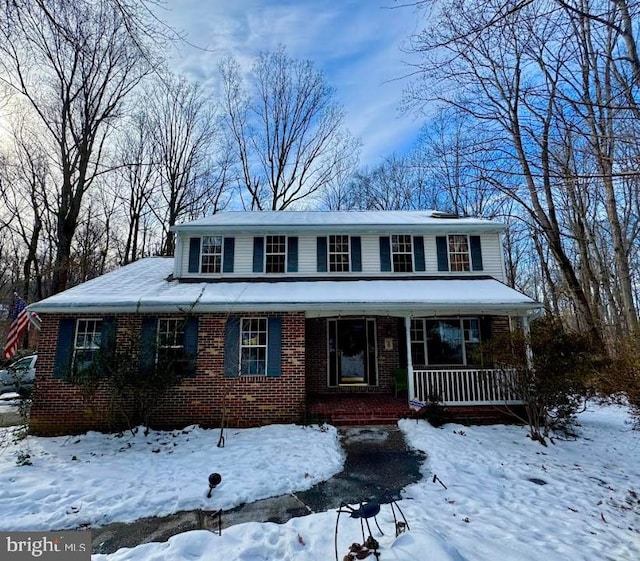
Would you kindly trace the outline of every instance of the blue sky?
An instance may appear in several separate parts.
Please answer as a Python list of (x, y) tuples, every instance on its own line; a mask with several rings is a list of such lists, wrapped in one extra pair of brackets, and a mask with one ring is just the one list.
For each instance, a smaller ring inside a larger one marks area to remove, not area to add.
[(204, 49), (197, 49), (182, 45), (173, 59), (173, 68), (215, 89), (217, 78), (217, 64), (224, 56), (233, 55), (242, 64), (248, 65), (258, 51), (275, 49), (280, 44), (285, 45), (289, 54), (295, 58), (312, 60), (325, 74), (329, 83), (336, 89), (337, 100), (345, 107), (347, 128), (363, 141), (361, 165), (373, 166), (392, 153), (403, 153), (415, 140), (421, 123), (415, 116), (401, 113), (399, 107), (407, 80), (402, 78), (411, 71), (406, 64), (410, 57), (400, 49), (411, 34), (419, 30), (419, 14), (412, 7), (398, 8), (396, 0), (169, 0), (159, 16), (177, 29), (184, 31), (189, 42)]

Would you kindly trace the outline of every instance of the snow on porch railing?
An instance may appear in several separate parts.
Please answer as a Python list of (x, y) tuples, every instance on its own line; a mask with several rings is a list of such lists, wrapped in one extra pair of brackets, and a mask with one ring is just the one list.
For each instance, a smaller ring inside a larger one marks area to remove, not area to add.
[(522, 400), (518, 398), (513, 388), (514, 373), (510, 371), (487, 369), (444, 369), (432, 370), (413, 370), (415, 399), (426, 404), (430, 399), (437, 398), (439, 403), (446, 405), (492, 405), (521, 404)]

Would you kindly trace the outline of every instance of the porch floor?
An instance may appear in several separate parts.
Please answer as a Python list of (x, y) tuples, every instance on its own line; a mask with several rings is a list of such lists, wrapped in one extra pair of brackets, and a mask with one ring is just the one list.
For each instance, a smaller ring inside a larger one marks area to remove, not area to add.
[(307, 410), (309, 419), (339, 425), (395, 424), (400, 418), (409, 417), (411, 413), (406, 397), (396, 397), (390, 394), (318, 394), (310, 396), (307, 403)]

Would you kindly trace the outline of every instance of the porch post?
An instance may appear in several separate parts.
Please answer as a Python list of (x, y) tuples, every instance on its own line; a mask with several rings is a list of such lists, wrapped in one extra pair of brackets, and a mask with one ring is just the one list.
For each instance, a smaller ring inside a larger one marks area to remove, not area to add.
[(529, 320), (528, 316), (524, 315), (521, 318), (521, 322), (523, 333), (525, 337), (525, 350), (526, 354), (527, 368), (531, 371), (533, 368), (533, 355), (530, 343), (530, 331)]
[(405, 329), (407, 352), (407, 365), (408, 387), (408, 402), (415, 398), (414, 378), (413, 371), (412, 359), (411, 346), (411, 316), (405, 316)]

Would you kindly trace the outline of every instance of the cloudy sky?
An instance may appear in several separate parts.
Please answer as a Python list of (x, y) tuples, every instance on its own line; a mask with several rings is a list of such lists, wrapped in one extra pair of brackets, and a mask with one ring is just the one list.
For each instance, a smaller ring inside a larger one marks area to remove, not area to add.
[(172, 59), (174, 68), (213, 88), (217, 79), (217, 64), (224, 56), (233, 55), (242, 64), (247, 64), (258, 51), (275, 49), (282, 43), (292, 57), (312, 60), (324, 73), (346, 111), (347, 128), (363, 141), (361, 165), (376, 165), (391, 153), (402, 153), (415, 141), (420, 124), (415, 115), (403, 114), (399, 109), (403, 90), (407, 85), (409, 55), (401, 51), (409, 36), (420, 29), (419, 19), (423, 14), (410, 7), (398, 8), (398, 0), (168, 0), (159, 15), (173, 27), (184, 32), (188, 41), (201, 49), (182, 45)]

